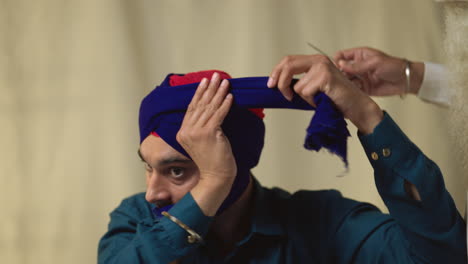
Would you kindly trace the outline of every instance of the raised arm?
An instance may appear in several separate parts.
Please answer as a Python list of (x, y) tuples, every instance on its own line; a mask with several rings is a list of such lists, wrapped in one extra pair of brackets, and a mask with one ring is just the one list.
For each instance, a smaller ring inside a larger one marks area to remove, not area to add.
[[(451, 197), (445, 188), (442, 176), (438, 167), (419, 150), (401, 131), (388, 114), (383, 112), (377, 104), (330, 61), (322, 55), (299, 55), (285, 57), (273, 70), (270, 76), (269, 87), (276, 87), (288, 98), (300, 96), (312, 105), (315, 92), (323, 92), (329, 96), (336, 106), (359, 130), (359, 136), (369, 160), (374, 168), (376, 184), (380, 194), (389, 209), (391, 218), (385, 219), (380, 212), (357, 207), (343, 222), (336, 234), (335, 241), (336, 254), (340, 255), (341, 249), (351, 253), (347, 259), (341, 259), (341, 263), (445, 263), (466, 263), (466, 230), (462, 219), (456, 209)], [(294, 86), (290, 87), (292, 76), (302, 73), (306, 73)], [(380, 224), (365, 234), (355, 235), (376, 223)], [(391, 91), (400, 87), (389, 85), (378, 93)], [(363, 239), (357, 243), (349, 243), (355, 236)], [(353, 244), (353, 249), (346, 248)], [(353, 74), (361, 73), (356, 70)]]

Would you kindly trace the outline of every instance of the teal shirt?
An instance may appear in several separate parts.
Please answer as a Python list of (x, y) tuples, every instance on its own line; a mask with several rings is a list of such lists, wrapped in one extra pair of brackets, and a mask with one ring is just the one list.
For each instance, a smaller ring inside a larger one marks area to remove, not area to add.
[[(444, 263), (457, 264), (466, 263), (466, 230), (465, 225), (444, 185), (443, 177), (437, 165), (425, 156), (403, 133), (386, 113), (383, 119), (371, 135), (358, 136), (373, 167), (377, 188), (391, 214), (383, 214), (373, 205), (344, 198), (336, 190), (312, 191), (299, 191), (292, 194), (278, 188), (267, 189), (255, 181), (253, 211), (250, 232), (227, 257), (217, 256), (216, 242), (206, 236), (213, 219), (204, 215), (190, 194), (185, 195), (169, 212), (207, 239), (204, 244), (188, 243), (186, 231), (165, 217), (155, 218), (152, 213), (153, 206), (145, 201), (144, 192), (123, 200), (120, 206), (112, 212), (108, 230), (99, 242), (98, 263), (168, 263), (178, 258), (183, 263), (363, 263)], [(407, 194), (404, 187), (405, 180), (414, 184), (419, 191), (422, 201), (416, 201)]]

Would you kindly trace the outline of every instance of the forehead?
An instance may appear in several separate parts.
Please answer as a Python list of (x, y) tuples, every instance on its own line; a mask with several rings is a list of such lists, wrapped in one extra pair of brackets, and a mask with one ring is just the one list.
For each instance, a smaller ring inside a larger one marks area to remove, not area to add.
[(150, 135), (140, 144), (140, 152), (144, 159), (148, 162), (155, 162), (163, 159), (172, 158), (176, 158), (187, 159), (187, 157), (179, 152), (173, 148), (163, 140), (161, 138), (151, 135)]

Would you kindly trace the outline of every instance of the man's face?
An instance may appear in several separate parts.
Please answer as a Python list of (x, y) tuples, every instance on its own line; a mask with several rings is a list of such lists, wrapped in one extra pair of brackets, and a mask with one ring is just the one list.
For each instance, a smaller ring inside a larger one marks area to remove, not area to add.
[(194, 162), (174, 149), (160, 138), (155, 136), (149, 135), (142, 143), (139, 150), (140, 156), (145, 165), (146, 183), (147, 187), (146, 196), (147, 201), (160, 207), (176, 203), (198, 183), (199, 177), (199, 171)]

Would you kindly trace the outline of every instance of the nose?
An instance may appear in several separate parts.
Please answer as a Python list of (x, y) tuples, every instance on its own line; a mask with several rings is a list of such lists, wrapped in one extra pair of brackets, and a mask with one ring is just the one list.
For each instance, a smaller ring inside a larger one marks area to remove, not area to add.
[(151, 174), (147, 175), (147, 189), (145, 197), (148, 202), (156, 205), (160, 207), (171, 204), (171, 195), (169, 187), (169, 183), (167, 179), (160, 175), (154, 170)]

